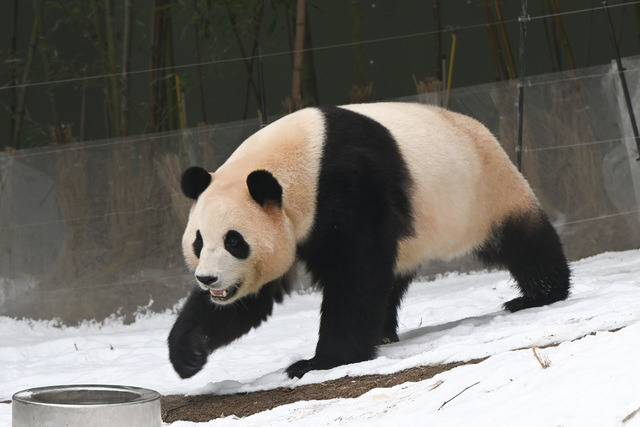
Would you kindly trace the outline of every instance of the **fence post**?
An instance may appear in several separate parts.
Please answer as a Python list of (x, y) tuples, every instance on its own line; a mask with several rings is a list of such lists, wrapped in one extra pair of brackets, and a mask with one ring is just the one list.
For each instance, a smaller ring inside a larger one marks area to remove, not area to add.
[(516, 159), (518, 171), (522, 171), (523, 119), (524, 96), (525, 52), (526, 21), (529, 19), (527, 15), (527, 0), (522, 0), (521, 4), (522, 8), (522, 12), (519, 18), (520, 28), (520, 40), (519, 63), (518, 90), (519, 88), (518, 113), (518, 139), (516, 149)]
[(639, 156), (636, 160), (640, 161), (640, 138), (631, 100), (625, 76), (615, 35), (613, 27), (607, 1), (603, 1), (603, 6), (607, 20), (613, 49), (617, 65), (618, 72), (625, 99), (637, 148)]

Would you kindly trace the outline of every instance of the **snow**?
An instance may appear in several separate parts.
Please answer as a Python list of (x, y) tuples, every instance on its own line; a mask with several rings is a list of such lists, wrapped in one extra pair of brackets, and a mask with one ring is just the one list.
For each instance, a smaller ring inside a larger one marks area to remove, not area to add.
[[(506, 272), (480, 272), (469, 274), (449, 274), (430, 282), (413, 283), (400, 312), (400, 342), (381, 347), (376, 360), (306, 374), (301, 380), (288, 380), (283, 369), (298, 359), (312, 357), (315, 348), (319, 316), (320, 295), (316, 293), (295, 294), (276, 307), (270, 320), (243, 338), (211, 355), (205, 369), (189, 380), (180, 380), (167, 358), (166, 337), (175, 317), (175, 312), (140, 314), (133, 324), (125, 325), (117, 316), (102, 322), (87, 322), (75, 327), (60, 326), (56, 321), (18, 320), (0, 316), (0, 401), (10, 400), (14, 392), (34, 387), (61, 384), (119, 384), (151, 388), (163, 394), (231, 393), (314, 383), (349, 375), (388, 374), (411, 367), (489, 357), (478, 364), (461, 366), (419, 383), (405, 383), (389, 389), (374, 389), (358, 398), (293, 403), (244, 418), (229, 417), (205, 423), (174, 422), (171, 426), (320, 425), (463, 425), (486, 426), (502, 424), (541, 426), (640, 426), (640, 413), (630, 417), (640, 406), (640, 250), (603, 254), (573, 263), (573, 288), (568, 301), (511, 314), (501, 310), (501, 304), (517, 294)], [(0, 427), (11, 426), (11, 404), (0, 404)], [(551, 363), (544, 370), (530, 347), (534, 346), (539, 357)]]

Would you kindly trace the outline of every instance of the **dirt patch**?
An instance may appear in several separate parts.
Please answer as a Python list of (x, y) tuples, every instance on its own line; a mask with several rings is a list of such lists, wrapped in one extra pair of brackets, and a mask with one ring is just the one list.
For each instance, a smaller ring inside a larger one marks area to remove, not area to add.
[(171, 423), (177, 421), (205, 422), (215, 419), (233, 415), (240, 417), (244, 417), (283, 405), (299, 401), (320, 400), (325, 400), (337, 398), (355, 398), (374, 388), (387, 388), (407, 382), (416, 382), (429, 379), (440, 373), (445, 372), (459, 366), (479, 363), (486, 359), (476, 359), (470, 361), (412, 368), (389, 375), (372, 375), (353, 377), (346, 377), (321, 383), (301, 386), (294, 388), (280, 388), (264, 391), (226, 395), (202, 395), (194, 396), (172, 395), (162, 397), (162, 418), (165, 423)]

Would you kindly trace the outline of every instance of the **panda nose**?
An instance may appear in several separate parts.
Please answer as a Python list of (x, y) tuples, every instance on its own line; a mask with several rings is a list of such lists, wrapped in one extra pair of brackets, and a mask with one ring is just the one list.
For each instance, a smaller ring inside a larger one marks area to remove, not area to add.
[(196, 279), (203, 284), (207, 286), (208, 286), (216, 282), (219, 279), (215, 276), (196, 276)]

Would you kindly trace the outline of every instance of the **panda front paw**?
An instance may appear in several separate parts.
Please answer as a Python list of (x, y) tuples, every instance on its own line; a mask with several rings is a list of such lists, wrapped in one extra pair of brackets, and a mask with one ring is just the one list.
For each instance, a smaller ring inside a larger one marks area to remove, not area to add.
[(205, 336), (191, 331), (186, 337), (178, 338), (170, 334), (169, 339), (169, 358), (175, 370), (181, 378), (185, 379), (191, 377), (200, 371), (207, 361), (209, 352), (207, 348)]
[(306, 360), (301, 360), (293, 364), (286, 369), (287, 375), (291, 378), (301, 378), (308, 372), (312, 370), (325, 370), (340, 366), (346, 363), (344, 360), (333, 357), (323, 357), (315, 356), (314, 358)]
[(292, 379), (295, 378), (301, 378), (308, 372), (315, 369), (318, 369), (314, 359), (310, 359), (306, 360), (301, 360), (289, 366), (286, 370), (287, 375)]

